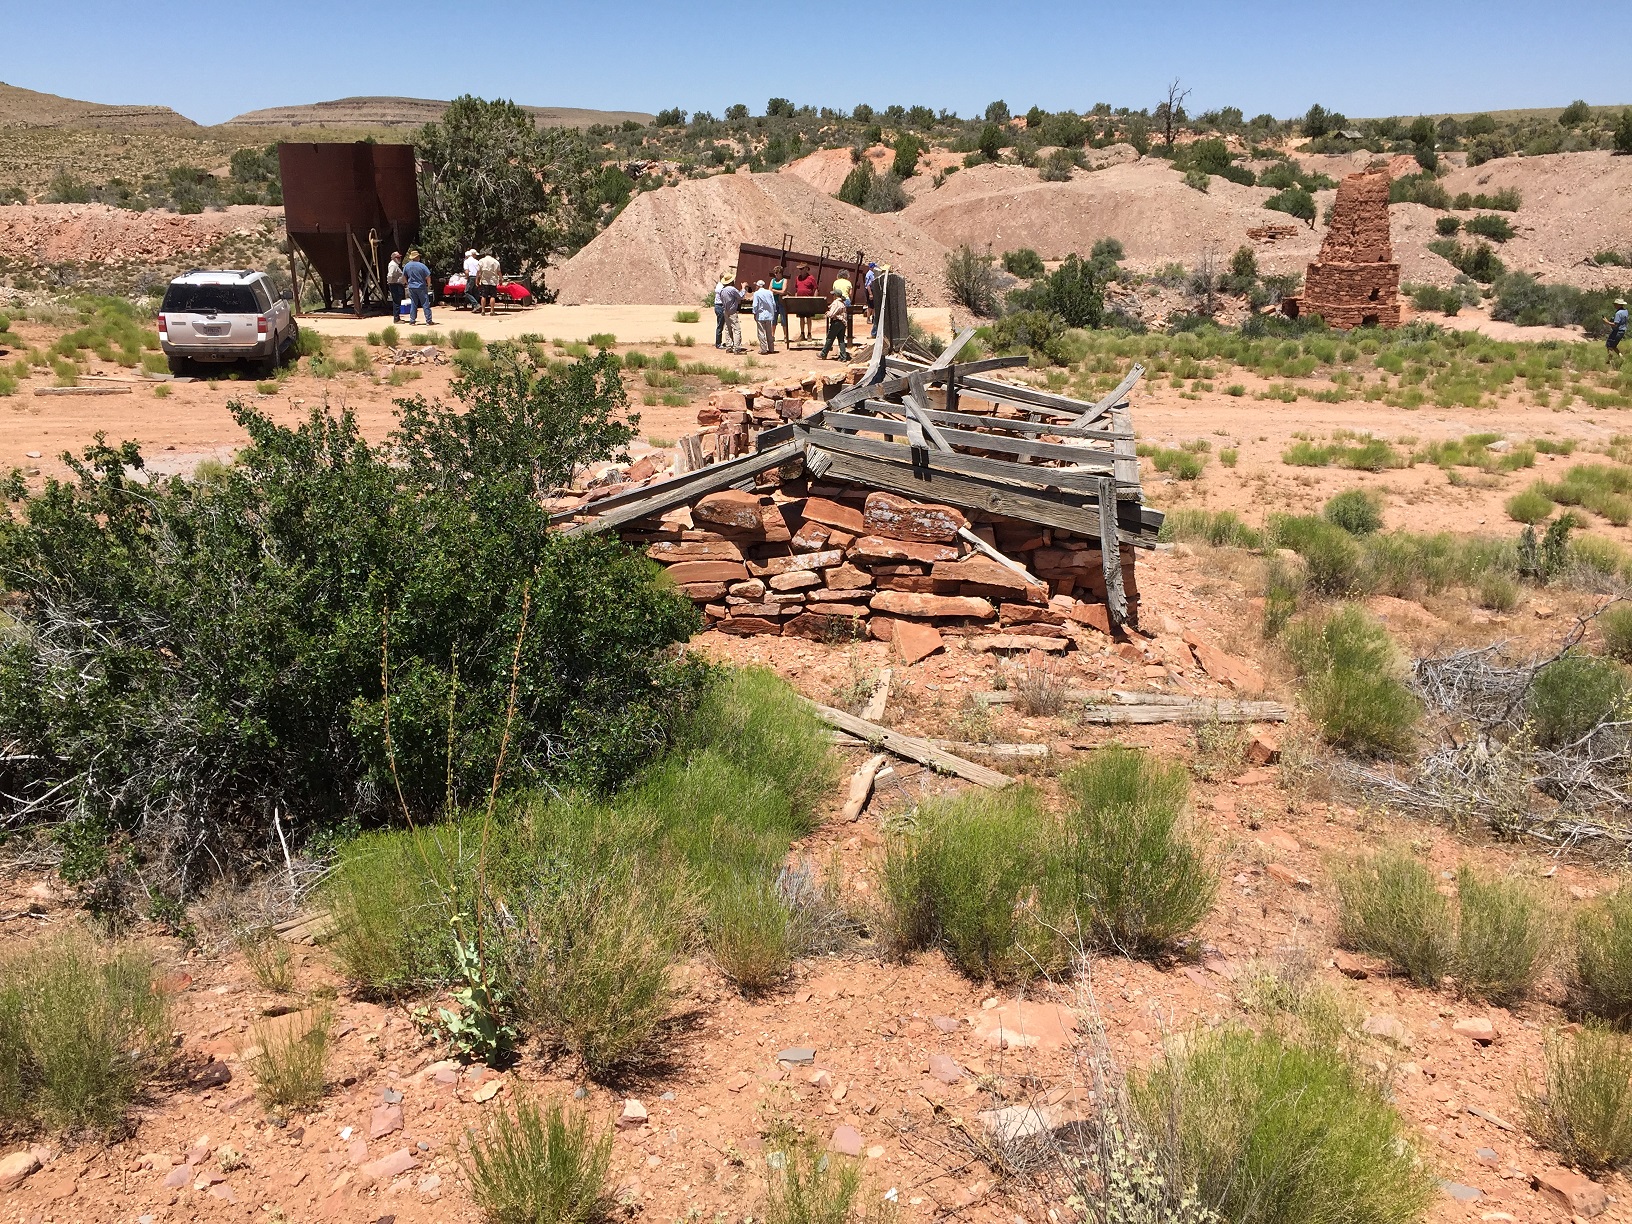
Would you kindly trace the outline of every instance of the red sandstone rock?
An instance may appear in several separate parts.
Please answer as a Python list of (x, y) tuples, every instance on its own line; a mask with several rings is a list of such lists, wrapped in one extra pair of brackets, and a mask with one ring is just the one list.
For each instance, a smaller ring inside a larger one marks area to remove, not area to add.
[(988, 558), (976, 555), (957, 562), (941, 562), (934, 565), (930, 575), (937, 580), (976, 584), (995, 589), (1025, 599), (1038, 590), (1017, 572)]
[(886, 617), (874, 617), (870, 629), (888, 634), (882, 639), (890, 641), (904, 664), (911, 665), (942, 649), (943, 641), (938, 630), (934, 626), (908, 620), (896, 620)]
[(1069, 1045), (1078, 1026), (1076, 1016), (1071, 1010), (1054, 1004), (1015, 1002), (982, 1011), (975, 1020), (974, 1034), (977, 1039), (995, 1048), (1035, 1048), (1045, 1051), (1064, 1049)]
[(746, 578), (750, 572), (754, 576), (763, 578), (798, 570), (821, 570), (840, 564), (844, 558), (842, 551), (829, 549), (818, 552), (768, 558), (763, 562), (747, 562)]
[(741, 563), (722, 561), (692, 561), (676, 563), (668, 568), (667, 573), (677, 584), (684, 585), (694, 583), (731, 583), (745, 580), (749, 576), (746, 567)]
[(808, 552), (820, 550), (827, 542), (831, 534), (829, 529), (819, 523), (807, 522), (791, 536), (791, 545), (795, 552)]
[(864, 533), (864, 517), (861, 511), (825, 498), (811, 497), (806, 500), (802, 509), (802, 515), (807, 521), (834, 527), (858, 536)]
[(1183, 640), (1191, 648), (1200, 664), (1209, 676), (1243, 693), (1262, 693), (1264, 689), (1263, 677), (1256, 665), (1251, 662), (1228, 654), (1191, 630), (1184, 633)]
[(916, 562), (929, 563), (956, 560), (959, 554), (956, 548), (942, 544), (897, 540), (874, 535), (858, 538), (850, 549), (851, 559), (867, 563)]
[(1020, 603), (1002, 603), (999, 609), (1000, 620), (1004, 625), (1019, 624), (1033, 625), (1040, 624), (1059, 626), (1064, 624), (1065, 618), (1063, 614), (1049, 608)]
[(760, 500), (756, 495), (741, 490), (727, 489), (705, 495), (694, 506), (692, 511), (695, 521), (712, 523), (737, 530), (756, 531), (763, 529), (763, 515)]
[(785, 572), (771, 576), (766, 583), (772, 591), (789, 592), (822, 585), (822, 579), (819, 574), (810, 570), (790, 570)]
[(872, 586), (874, 582), (873, 575), (849, 563), (845, 563), (824, 572), (824, 579), (830, 588), (854, 589)]
[(1608, 1195), (1604, 1187), (1581, 1175), (1562, 1169), (1535, 1174), (1535, 1185), (1541, 1195), (1576, 1215), (1589, 1218), (1602, 1214), (1608, 1207)]
[(760, 616), (733, 616), (721, 621), (714, 627), (721, 632), (735, 636), (749, 636), (763, 634), (774, 635), (780, 632), (780, 624)]
[(911, 617), (947, 617), (989, 619), (995, 617), (996, 612), (990, 601), (983, 598), (918, 594), (890, 591), (882, 591), (871, 599), (871, 607), (875, 610)]
[(868, 495), (864, 517), (865, 527), (870, 534), (899, 539), (932, 543), (956, 540), (958, 530), (967, 526), (968, 520), (962, 512), (950, 506), (917, 503), (890, 493), (875, 492)]
[(664, 564), (671, 564), (683, 561), (716, 560), (740, 561), (744, 558), (738, 545), (728, 540), (700, 540), (696, 541), (658, 541), (648, 546), (647, 551), (651, 558)]

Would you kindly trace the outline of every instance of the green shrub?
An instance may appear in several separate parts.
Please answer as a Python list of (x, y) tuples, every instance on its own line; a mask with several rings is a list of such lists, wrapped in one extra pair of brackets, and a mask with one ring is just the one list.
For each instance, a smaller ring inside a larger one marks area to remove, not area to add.
[(480, 1135), (471, 1131), (464, 1167), (477, 1205), (494, 1224), (591, 1224), (611, 1218), (612, 1206), (606, 1185), (611, 1166), (613, 1139), (610, 1130), (592, 1129), (586, 1113), (569, 1114), (559, 1101), (543, 1106), (523, 1095), (512, 1108), (498, 1108)]
[(1323, 518), (1281, 516), (1271, 520), (1271, 535), (1278, 545), (1292, 549), (1303, 559), (1308, 587), (1316, 593), (1329, 596), (1346, 596), (1357, 592), (1361, 584), (1364, 556), (1355, 538), (1341, 528)]
[(1544, 1081), (1539, 1093), (1527, 1087), (1520, 1092), (1527, 1127), (1538, 1142), (1558, 1153), (1566, 1162), (1594, 1175), (1612, 1172), (1632, 1161), (1632, 1045), (1624, 1036), (1590, 1024), (1569, 1037), (1555, 1032), (1548, 1037), (1544, 1051)]
[(1576, 742), (1601, 723), (1615, 717), (1624, 707), (1628, 693), (1627, 677), (1619, 664), (1572, 651), (1551, 663), (1536, 673), (1526, 697), (1525, 709), (1535, 741), (1540, 747), (1558, 747)]
[(1219, 459), (1221, 464), (1225, 467), (1231, 469), (1235, 468), (1237, 464), (1239, 456), (1239, 451), (1235, 448), (1222, 448), (1219, 453)]
[(1421, 1217), (1434, 1195), (1435, 1179), (1412, 1147), (1408, 1127), (1377, 1087), (1330, 1045), (1296, 1043), (1274, 1033), (1256, 1034), (1236, 1026), (1196, 1035), (1133, 1084), (1133, 1100), (1145, 1129), (1165, 1150), (1178, 1185), (1193, 1185), (1201, 1204), (1232, 1224), (1406, 1224)]
[(1621, 602), (1608, 607), (1596, 620), (1603, 641), (1604, 653), (1610, 657), (1625, 662), (1632, 661), (1632, 604)]
[(1455, 216), (1445, 215), (1436, 218), (1435, 227), (1438, 234), (1444, 237), (1454, 237), (1459, 231), (1461, 227), (1461, 220)]
[(1399, 677), (1400, 665), (1396, 650), (1386, 630), (1352, 603), (1329, 616), (1307, 619), (1293, 626), (1286, 643), (1303, 679), (1303, 701), (1310, 715), (1328, 743), (1365, 755), (1388, 755), (1403, 751), (1410, 745), (1421, 705)]
[(1300, 186), (1291, 186), (1264, 200), (1263, 208), (1286, 213), (1304, 221), (1312, 228), (1317, 214), (1314, 198), (1309, 191)]
[(894, 1217), (892, 1212), (862, 1206), (864, 1179), (860, 1163), (822, 1150), (813, 1140), (779, 1132), (767, 1141), (767, 1194), (763, 1219), (766, 1224), (858, 1224), (881, 1224)]
[(1555, 507), (1554, 502), (1539, 489), (1532, 487), (1510, 497), (1505, 506), (1507, 514), (1512, 520), (1529, 525), (1533, 525), (1546, 519), (1551, 515)]
[(387, 347), (396, 348), (400, 343), (400, 331), (394, 324), (383, 328), (380, 333), (382, 344)]
[(356, 345), (352, 351), (351, 367), (353, 371), (361, 373), (370, 373), (373, 367), (372, 359), (366, 346)]
[(1461, 272), (1476, 281), (1487, 284), (1495, 283), (1505, 272), (1505, 267), (1488, 243), (1480, 242), (1463, 245), (1452, 239), (1436, 239), (1427, 244), (1429, 250), (1445, 259)]
[(1380, 530), (1383, 525), (1381, 496), (1373, 491), (1361, 489), (1351, 489), (1333, 496), (1324, 506), (1323, 515), (1327, 520), (1352, 535), (1366, 535)]
[(1545, 900), (1531, 884), (1519, 879), (1484, 879), (1465, 864), (1458, 871), (1458, 935), (1455, 970), (1459, 988), (1464, 994), (1503, 1007), (1527, 996), (1553, 948), (1554, 924)]
[(1002, 266), (1009, 274), (1024, 279), (1033, 280), (1043, 275), (1046, 270), (1042, 259), (1036, 251), (1030, 248), (1023, 248), (1013, 251), (1005, 252), (1002, 257)]
[(298, 331), (295, 349), (295, 353), (302, 357), (313, 357), (322, 356), (326, 350), (325, 338), (321, 334), (310, 328), (303, 328)]
[(1573, 961), (1567, 974), (1572, 1006), (1578, 1013), (1601, 1018), (1621, 1028), (1632, 1022), (1632, 888), (1620, 888), (1616, 892), (1600, 898), (1577, 914), (1574, 926), (1575, 939)]
[(1162, 542), (1196, 540), (1201, 540), (1214, 547), (1231, 547), (1256, 548), (1262, 544), (1260, 533), (1248, 526), (1232, 511), (1210, 511), (1188, 508), (1177, 508), (1167, 513), (1158, 537)]
[(1435, 988), (1456, 962), (1457, 944), (1449, 901), (1438, 892), (1434, 876), (1425, 865), (1405, 852), (1385, 852), (1337, 867), (1333, 873), (1339, 897), (1339, 938), (1345, 946), (1383, 958), (1409, 975), (1418, 985)]
[(251, 1065), (257, 1086), (257, 1093), (266, 1105), (278, 1111), (308, 1107), (321, 1100), (325, 1090), (327, 1047), (331, 1014), (324, 1009), (309, 1014), (294, 1013), (295, 1024), (281, 1017), (252, 1026), (250, 1040), (263, 1051)]
[(1483, 214), (1467, 219), (1463, 227), (1467, 233), (1488, 238), (1499, 243), (1504, 243), (1514, 237), (1515, 231), (1506, 217), (1493, 214)]
[(674, 321), (678, 323), (693, 324), (698, 322), (700, 315), (697, 310), (680, 310), (675, 313), (674, 317)]
[(706, 923), (709, 948), (723, 974), (746, 994), (759, 993), (783, 981), (791, 969), (795, 948), (794, 916), (792, 908), (771, 879), (738, 876), (722, 883), (711, 898)]
[(1141, 750), (1104, 748), (1062, 778), (1062, 790), (1071, 799), (1065, 822), (1065, 854), (1074, 885), (1074, 908), (1094, 942), (1127, 955), (1158, 956), (1172, 949), (1210, 912), (1217, 890), (1217, 872), (1205, 848), (1183, 824), (1189, 786), (1187, 770), (1178, 762), (1165, 763)]
[(1479, 576), (1476, 599), (1479, 607), (1489, 610), (1505, 613), (1513, 610), (1518, 605), (1520, 593), (1518, 585), (1505, 574), (1487, 573)]
[[(593, 333), (587, 337), (587, 342), (590, 347), (600, 350), (606, 350), (615, 347), (617, 343), (616, 335), (609, 333)], [(690, 321), (695, 321), (695, 311), (694, 318)]]
[(448, 333), (448, 341), (455, 350), (479, 353), (483, 351), (484, 346), (480, 335), (474, 331), (455, 329)]
[(981, 317), (993, 317), (999, 313), (996, 278), (990, 256), (976, 253), (969, 246), (965, 245), (946, 255), (943, 276), (947, 292), (954, 303)]
[(0, 968), (0, 1120), (13, 1127), (92, 1128), (105, 1131), (119, 1123), (143, 1083), (162, 1061), (170, 1032), (167, 1002), (155, 986), (152, 962), (132, 949), (102, 948), (83, 935), (67, 935), (54, 942), (13, 955)]

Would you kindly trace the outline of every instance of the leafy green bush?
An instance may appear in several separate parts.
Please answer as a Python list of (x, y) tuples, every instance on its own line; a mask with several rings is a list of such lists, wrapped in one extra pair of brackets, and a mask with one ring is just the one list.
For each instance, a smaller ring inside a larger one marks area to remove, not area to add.
[(1558, 1153), (1570, 1164), (1594, 1174), (1616, 1171), (1632, 1160), (1632, 1044), (1624, 1036), (1590, 1024), (1569, 1037), (1559, 1033), (1550, 1034), (1544, 1049), (1544, 1080), (1540, 1093), (1527, 1086), (1520, 1094), (1527, 1127), (1538, 1142)]
[(1116, 277), (1118, 269), (1115, 258), (1105, 254), (1092, 256), (1087, 261), (1073, 253), (1052, 272), (1038, 278), (1032, 285), (1011, 291), (1006, 301), (1011, 311), (1038, 311), (1058, 316), (1068, 328), (1098, 328), (1105, 324), (1105, 288)]
[(1429, 250), (1445, 259), (1464, 274), (1481, 283), (1490, 284), (1497, 281), (1507, 270), (1488, 243), (1481, 242), (1464, 245), (1452, 239), (1436, 239), (1427, 244)]
[(1373, 491), (1361, 489), (1351, 489), (1333, 496), (1324, 506), (1323, 515), (1327, 520), (1352, 535), (1368, 535), (1381, 529), (1383, 525), (1381, 496)]
[(1410, 745), (1421, 705), (1399, 677), (1400, 664), (1396, 650), (1386, 630), (1352, 603), (1325, 617), (1307, 619), (1292, 627), (1286, 644), (1303, 679), (1303, 701), (1327, 742), (1365, 755), (1388, 755), (1402, 751)]
[(1316, 216), (1316, 207), (1314, 199), (1308, 190), (1300, 186), (1291, 186), (1266, 199), (1263, 205), (1266, 209), (1283, 212), (1306, 222), (1312, 230)]
[(1421, 862), (1402, 851), (1382, 853), (1339, 866), (1333, 873), (1339, 896), (1340, 940), (1345, 946), (1380, 957), (1404, 971), (1418, 984), (1433, 989), (1454, 965), (1458, 951), (1450, 902), (1438, 892), (1434, 875)]
[(1555, 507), (1553, 502), (1546, 494), (1536, 487), (1531, 487), (1507, 499), (1505, 506), (1508, 516), (1516, 522), (1533, 525), (1546, 519), (1551, 515)]
[(760, 993), (784, 980), (791, 968), (795, 950), (794, 912), (772, 879), (740, 876), (726, 880), (711, 899), (707, 928), (708, 943), (720, 970), (746, 994)]
[(321, 1099), (325, 1089), (330, 1012), (318, 1010), (308, 1015), (293, 1013), (297, 1023), (291, 1025), (281, 1017), (255, 1025), (251, 1030), (252, 1040), (262, 1051), (252, 1065), (258, 1094), (266, 1105), (278, 1110), (311, 1106)]
[(1046, 270), (1043, 261), (1038, 253), (1030, 248), (1023, 248), (1013, 251), (1005, 252), (1002, 258), (1002, 266), (1010, 274), (1023, 279), (1034, 279), (1044, 274)]
[(1506, 575), (1497, 573), (1487, 573), (1479, 576), (1476, 597), (1477, 605), (1488, 610), (1505, 613), (1513, 610), (1518, 605), (1520, 592), (1516, 583)]
[(1487, 238), (1499, 243), (1505, 243), (1514, 236), (1515, 231), (1506, 217), (1494, 214), (1481, 214), (1467, 220), (1463, 226), (1467, 233)]
[(1543, 747), (1558, 747), (1576, 742), (1603, 722), (1620, 715), (1629, 694), (1626, 674), (1617, 663), (1572, 651), (1544, 667), (1535, 675), (1526, 698), (1525, 711), (1536, 743)]
[(1620, 888), (1616, 892), (1600, 898), (1576, 915), (1574, 957), (1567, 976), (1572, 1006), (1580, 1013), (1601, 1018), (1619, 1027), (1632, 1023), (1632, 889)]
[(1464, 864), (1458, 871), (1458, 935), (1455, 970), (1462, 993), (1503, 1007), (1526, 996), (1549, 956), (1555, 932), (1552, 916), (1544, 899), (1534, 887), (1521, 879), (1485, 879)]
[(1443, 237), (1453, 237), (1461, 230), (1461, 220), (1454, 216), (1447, 215), (1437, 218), (1435, 224), (1436, 232)]
[[(452, 388), (464, 411), (416, 399), (401, 401), (400, 425), (385, 446), (368, 444), (351, 415), (316, 411), (294, 430), (236, 402), (230, 407), (251, 442), (216, 479), (132, 481), (143, 465), (137, 446), (93, 444), (73, 466), (77, 483), (11, 484), (12, 513), (0, 526), (0, 576), (24, 600), (13, 611), (23, 630), (0, 651), (0, 720), (19, 748), (4, 770), (11, 795), (46, 796), (39, 817), (67, 815), (78, 853), (65, 868), (92, 877), (102, 868), (97, 847), (122, 828), (140, 831), (134, 843), (173, 870), (168, 887), (186, 891), (196, 858), (233, 859), (236, 847), (263, 847), (272, 811), (303, 813), (297, 834), (349, 819), (373, 820), (397, 807), (397, 786), (411, 809), (435, 811), (448, 794), (485, 795), (506, 734), (505, 785), (540, 777), (592, 787), (616, 784), (660, 746), (699, 688), (700, 668), (669, 653), (698, 623), (689, 601), (657, 580), (653, 564), (611, 540), (550, 532), (544, 497), (588, 461), (616, 453), (635, 435), (609, 358), (544, 371), (509, 346), (495, 346), (492, 367), (458, 374)], [(389, 648), (389, 745), (381, 664)], [(516, 718), (509, 717), (513, 657)]]
[(1294, 1042), (1273, 1033), (1255, 1034), (1238, 1026), (1197, 1035), (1133, 1084), (1133, 1100), (1146, 1132), (1165, 1150), (1179, 1185), (1193, 1185), (1202, 1204), (1233, 1224), (1403, 1224), (1420, 1219), (1435, 1191), (1434, 1177), (1412, 1148), (1407, 1125), (1378, 1088), (1331, 1045)]
[(1189, 777), (1182, 763), (1161, 761), (1139, 749), (1104, 748), (1062, 778), (1062, 790), (1071, 799), (1065, 822), (1065, 853), (1075, 891), (1074, 907), (1096, 943), (1130, 955), (1157, 956), (1167, 952), (1210, 912), (1217, 889), (1217, 872), (1205, 848), (1183, 825)]
[(481, 1134), (471, 1133), (464, 1166), (476, 1203), (494, 1224), (592, 1224), (610, 1217), (612, 1207), (606, 1184), (611, 1166), (613, 1138), (610, 1130), (592, 1129), (586, 1113), (569, 1114), (559, 1101), (542, 1106), (525, 1095), (511, 1108), (501, 1107), (494, 1113)]
[(119, 1122), (144, 1081), (161, 1064), (169, 1034), (167, 1001), (155, 987), (152, 961), (131, 949), (103, 949), (83, 935), (71, 935), (11, 957), (0, 969), (0, 1120), (13, 1127), (87, 1127), (106, 1130)]
[(1323, 518), (1283, 516), (1273, 520), (1271, 534), (1279, 546), (1287, 547), (1299, 554), (1305, 564), (1309, 589), (1319, 594), (1330, 596), (1349, 596), (1361, 588), (1364, 556), (1358, 543), (1347, 531)]
[(953, 302), (981, 317), (994, 317), (999, 311), (996, 279), (990, 256), (976, 253), (967, 244), (947, 255), (944, 268), (944, 279), (947, 291)]
[(1232, 547), (1255, 548), (1262, 544), (1260, 533), (1248, 526), (1232, 511), (1210, 511), (1188, 508), (1176, 508), (1166, 515), (1158, 538), (1163, 542), (1199, 539), (1215, 547)]
[(889, 1211), (862, 1207), (864, 1178), (860, 1163), (822, 1150), (813, 1140), (786, 1133), (776, 1133), (767, 1142), (767, 1191), (764, 1224), (866, 1224), (882, 1224), (894, 1215)]

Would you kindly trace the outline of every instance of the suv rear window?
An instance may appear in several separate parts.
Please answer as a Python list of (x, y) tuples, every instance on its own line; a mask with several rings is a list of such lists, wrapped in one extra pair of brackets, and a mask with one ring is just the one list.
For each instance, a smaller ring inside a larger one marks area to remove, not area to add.
[(164, 313), (199, 313), (259, 314), (261, 310), (250, 285), (200, 284), (170, 284), (165, 295), (161, 309)]

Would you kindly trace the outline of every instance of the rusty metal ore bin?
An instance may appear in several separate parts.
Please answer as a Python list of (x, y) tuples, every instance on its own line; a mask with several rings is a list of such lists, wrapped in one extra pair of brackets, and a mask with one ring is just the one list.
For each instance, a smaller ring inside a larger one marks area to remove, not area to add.
[(404, 251), (419, 239), (420, 219), (414, 146), (360, 142), (356, 143), (279, 143), (278, 152), (291, 264), (298, 305), (302, 279), (296, 252), (305, 259), (306, 277), (318, 279), (326, 306), (343, 299), (359, 317), (366, 303), (389, 300), (384, 274), (391, 250)]

